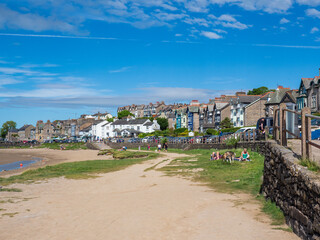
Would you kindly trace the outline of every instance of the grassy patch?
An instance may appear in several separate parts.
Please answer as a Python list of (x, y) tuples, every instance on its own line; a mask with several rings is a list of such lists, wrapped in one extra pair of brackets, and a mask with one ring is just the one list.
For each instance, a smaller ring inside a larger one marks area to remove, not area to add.
[(17, 188), (2, 188), (1, 187), (0, 192), (22, 192), (22, 190)]
[[(264, 163), (264, 156), (263, 156), (256, 152), (250, 152), (250, 157), (252, 161), (248, 162), (235, 162), (231, 164), (223, 162), (220, 160), (210, 161), (210, 154), (214, 151), (218, 151), (213, 149), (209, 150), (201, 149), (191, 150), (185, 151), (177, 149), (172, 149), (168, 151), (194, 155), (189, 157), (176, 159), (170, 164), (160, 169), (166, 172), (167, 175), (174, 175), (191, 176), (194, 180), (203, 182), (218, 191), (227, 193), (242, 192), (251, 194), (255, 196), (259, 195), (259, 191), (262, 183), (262, 179)], [(262, 211), (268, 214), (272, 220), (272, 224), (284, 224), (284, 217), (281, 211), (275, 204), (268, 202), (261, 196), (256, 199), (262, 203)], [(239, 157), (241, 153), (242, 149), (232, 149), (231, 151), (235, 152), (236, 156)], [(203, 169), (203, 171), (193, 173), (191, 169)], [(190, 162), (190, 158), (198, 160)], [(219, 151), (221, 154), (228, 150)]]
[(151, 152), (141, 152), (125, 151), (121, 151), (114, 149), (106, 149), (104, 150), (100, 150), (98, 154), (99, 155), (112, 155), (114, 159), (125, 159), (140, 158), (144, 158), (150, 156), (154, 156), (158, 154)]
[(306, 159), (304, 159), (300, 161), (299, 164), (303, 166), (308, 168), (308, 170), (316, 172), (319, 172), (320, 171), (320, 167), (316, 162)]
[(294, 231), (292, 229), (288, 227), (288, 228), (281, 227), (277, 227), (272, 229), (284, 231), (292, 233)]
[(82, 179), (96, 177), (96, 174), (105, 173), (113, 171), (121, 170), (130, 165), (143, 162), (142, 161), (154, 158), (159, 154), (151, 153), (145, 158), (130, 159), (114, 160), (95, 160), (78, 162), (64, 163), (52, 166), (46, 166), (46, 167), (33, 170), (29, 170), (19, 175), (12, 176), (8, 178), (0, 178), (0, 185), (7, 185), (15, 183), (31, 183), (51, 178), (64, 177), (72, 179)]
[(2, 216), (6, 216), (13, 217), (17, 214), (19, 213), (17, 212), (13, 212), (15, 213), (6, 213), (2, 214)]
[(282, 225), (285, 221), (285, 217), (284, 217), (283, 213), (277, 205), (269, 200), (265, 200), (262, 196), (259, 196), (259, 199), (264, 202), (262, 209), (262, 211), (271, 217), (272, 221), (271, 225)]
[(78, 143), (44, 143), (40, 145), (35, 147), (36, 148), (47, 148), (51, 149), (60, 150), (61, 145), (62, 146), (66, 149), (63, 150), (72, 150), (83, 149), (87, 149), (86, 144), (87, 143), (80, 142)]

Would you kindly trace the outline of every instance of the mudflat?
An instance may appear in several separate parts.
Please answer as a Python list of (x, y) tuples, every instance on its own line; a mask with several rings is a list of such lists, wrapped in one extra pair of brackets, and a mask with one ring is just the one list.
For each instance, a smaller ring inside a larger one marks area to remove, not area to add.
[[(21, 188), (23, 192), (0, 192), (0, 208), (5, 210), (0, 211), (0, 238), (9, 240), (18, 239), (34, 240), (51, 239), (78, 239), (82, 240), (95, 239), (173, 239), (177, 240), (194, 239), (225, 239), (254, 240), (258, 239), (289, 240), (299, 239), (295, 234), (275, 229), (270, 224), (270, 220), (260, 211), (260, 207), (253, 197), (245, 194), (230, 194), (218, 193), (207, 187), (183, 178), (165, 176), (162, 172), (157, 170), (174, 159), (182, 155), (171, 153), (166, 153), (163, 157), (137, 164), (120, 171), (102, 174), (97, 178), (91, 179), (73, 180), (62, 178), (56, 178), (34, 184), (16, 184), (9, 187)], [(83, 151), (73, 151), (75, 162)], [(159, 163), (153, 170), (144, 171)]]

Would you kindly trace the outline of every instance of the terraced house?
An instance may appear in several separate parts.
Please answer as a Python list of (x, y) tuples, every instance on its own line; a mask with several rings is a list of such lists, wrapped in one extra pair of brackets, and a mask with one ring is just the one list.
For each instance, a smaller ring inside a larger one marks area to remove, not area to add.
[(304, 107), (309, 107), (313, 113), (320, 112), (320, 92), (319, 88), (320, 84), (320, 76), (316, 76), (312, 78), (302, 78), (300, 84), (298, 92), (297, 103), (297, 107), (299, 111)]

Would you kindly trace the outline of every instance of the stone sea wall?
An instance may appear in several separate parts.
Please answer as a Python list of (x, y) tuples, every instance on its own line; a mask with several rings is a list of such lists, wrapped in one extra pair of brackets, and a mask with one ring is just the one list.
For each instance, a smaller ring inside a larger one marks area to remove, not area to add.
[(291, 227), (296, 234), (303, 239), (320, 239), (320, 177), (315, 173), (308, 170), (304, 167), (298, 164), (298, 159), (293, 152), (273, 142), (268, 142), (266, 146), (263, 183), (261, 189), (264, 196), (277, 204), (285, 214), (287, 224)]

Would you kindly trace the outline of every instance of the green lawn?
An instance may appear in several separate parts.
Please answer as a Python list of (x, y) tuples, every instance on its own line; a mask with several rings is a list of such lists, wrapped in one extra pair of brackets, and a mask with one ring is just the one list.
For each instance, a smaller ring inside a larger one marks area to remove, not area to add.
[[(161, 169), (163, 171), (168, 175), (181, 175), (191, 177), (196, 181), (200, 181), (218, 191), (230, 193), (241, 192), (252, 194), (262, 205), (262, 211), (270, 215), (273, 221), (272, 224), (278, 225), (284, 223), (284, 217), (282, 212), (275, 204), (265, 200), (259, 193), (262, 181), (264, 162), (264, 156), (263, 156), (256, 152), (250, 152), (251, 162), (234, 162), (233, 164), (222, 162), (222, 160), (210, 161), (210, 155), (214, 149), (209, 150), (201, 149), (184, 151), (179, 149), (169, 149), (169, 152), (183, 153), (191, 156), (189, 157), (179, 158), (171, 162), (171, 164), (166, 166)], [(240, 156), (242, 149), (230, 150), (235, 152), (237, 157)], [(192, 169), (203, 169), (203, 171), (197, 172), (192, 172)], [(189, 161), (192, 159), (197, 160), (198, 161)], [(225, 151), (220, 151), (220, 153), (224, 153)]]
[(125, 159), (117, 160), (94, 160), (78, 162), (64, 163), (52, 166), (46, 166), (46, 167), (33, 170), (29, 170), (19, 175), (12, 176), (8, 178), (0, 178), (0, 185), (8, 185), (16, 183), (30, 183), (41, 180), (45, 180), (51, 178), (64, 177), (72, 179), (80, 179), (96, 177), (96, 174), (105, 173), (109, 172), (116, 171), (123, 169), (130, 165), (136, 164), (146, 160), (156, 158), (159, 154), (154, 153), (150, 153), (144, 158)]

